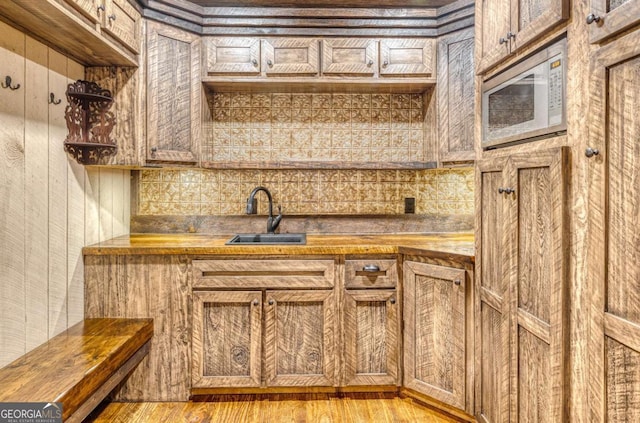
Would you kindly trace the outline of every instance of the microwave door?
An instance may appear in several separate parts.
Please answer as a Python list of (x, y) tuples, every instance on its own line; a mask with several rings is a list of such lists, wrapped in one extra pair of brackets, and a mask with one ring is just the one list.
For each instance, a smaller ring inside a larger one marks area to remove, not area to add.
[(544, 62), (497, 86), (483, 94), (483, 121), (484, 125), (483, 132), (485, 145), (490, 145), (518, 140), (526, 137), (527, 133), (547, 126), (548, 114), (547, 109), (548, 105), (547, 70)]

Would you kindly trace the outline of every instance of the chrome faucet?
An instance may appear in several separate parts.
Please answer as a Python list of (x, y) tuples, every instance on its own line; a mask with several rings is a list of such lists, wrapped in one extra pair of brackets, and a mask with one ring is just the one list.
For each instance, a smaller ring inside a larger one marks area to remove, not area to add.
[(269, 203), (268, 210), (267, 229), (267, 233), (274, 233), (281, 221), (282, 217), (281, 206), (278, 206), (278, 215), (274, 219), (273, 212), (273, 202), (271, 193), (264, 187), (260, 186), (254, 188), (247, 200), (246, 214), (257, 214), (257, 209), (256, 205), (255, 196), (259, 191), (264, 191), (268, 198)]

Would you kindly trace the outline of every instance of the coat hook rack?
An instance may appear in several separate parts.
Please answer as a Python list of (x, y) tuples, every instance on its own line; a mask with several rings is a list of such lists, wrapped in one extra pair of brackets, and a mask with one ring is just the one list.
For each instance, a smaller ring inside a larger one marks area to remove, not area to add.
[(11, 77), (7, 75), (5, 78), (5, 82), (1, 83), (0, 84), (2, 87), (3, 88), (8, 88), (12, 90), (16, 90), (20, 88), (20, 84), (15, 85), (17, 86), (12, 86), (12, 79)]
[(61, 103), (62, 100), (61, 99), (55, 100), (55, 95), (52, 91), (52, 93), (50, 93), (50, 98), (48, 103), (51, 104), (57, 105)]

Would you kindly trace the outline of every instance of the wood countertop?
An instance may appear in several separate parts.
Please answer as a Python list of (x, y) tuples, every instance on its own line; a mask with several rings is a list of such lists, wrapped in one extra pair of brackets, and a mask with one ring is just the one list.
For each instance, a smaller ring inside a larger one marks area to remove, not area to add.
[(173, 255), (177, 254), (200, 255), (345, 255), (368, 254), (389, 254), (426, 255), (474, 262), (474, 238), (472, 233), (435, 233), (431, 234), (369, 234), (365, 235), (347, 234), (307, 234), (307, 243), (303, 245), (224, 245), (234, 235), (190, 234), (134, 234), (118, 237), (83, 248), (83, 255)]

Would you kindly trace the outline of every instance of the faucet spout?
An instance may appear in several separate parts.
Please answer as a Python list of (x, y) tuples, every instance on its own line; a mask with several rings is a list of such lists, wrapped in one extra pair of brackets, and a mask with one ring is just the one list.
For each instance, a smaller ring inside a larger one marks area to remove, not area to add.
[(269, 202), (268, 207), (267, 233), (274, 233), (277, 228), (281, 222), (282, 218), (281, 206), (278, 207), (279, 214), (274, 219), (273, 212), (273, 201), (272, 196), (268, 189), (262, 186), (258, 186), (252, 190), (248, 199), (247, 198), (246, 214), (258, 214), (255, 205), (255, 197), (259, 191), (263, 191), (267, 196)]

